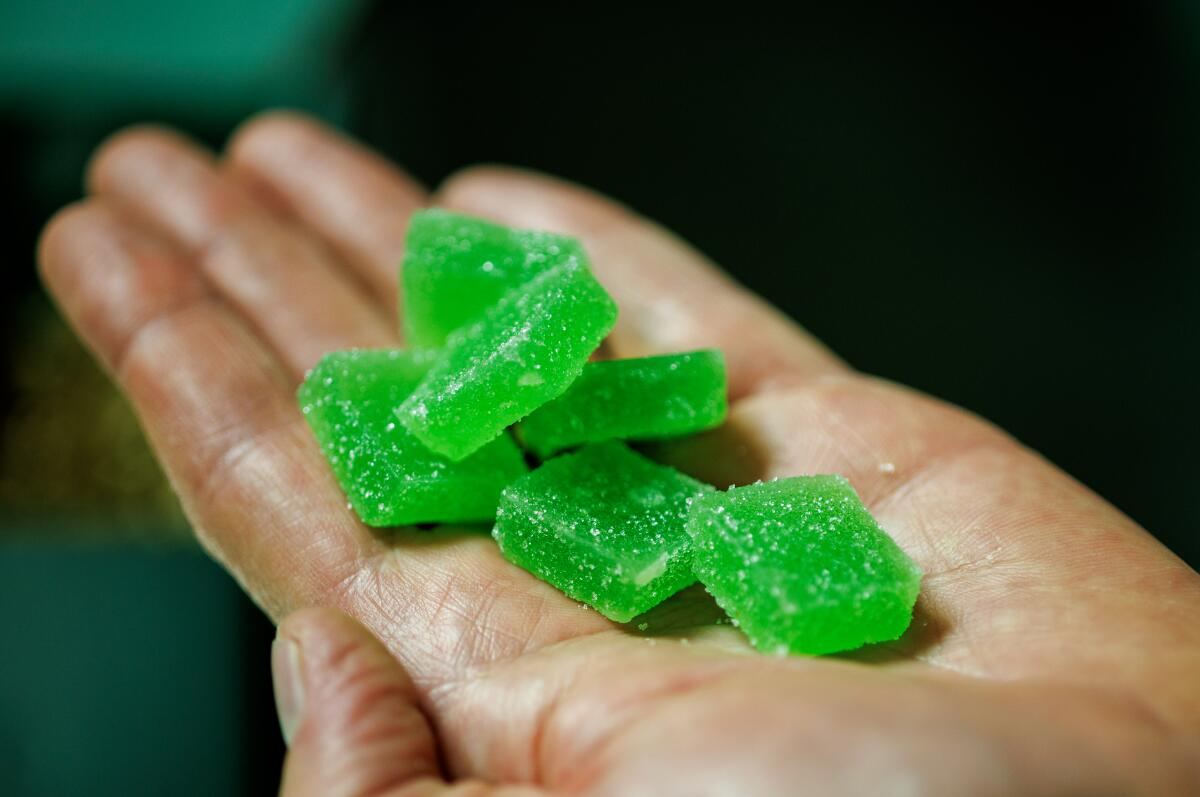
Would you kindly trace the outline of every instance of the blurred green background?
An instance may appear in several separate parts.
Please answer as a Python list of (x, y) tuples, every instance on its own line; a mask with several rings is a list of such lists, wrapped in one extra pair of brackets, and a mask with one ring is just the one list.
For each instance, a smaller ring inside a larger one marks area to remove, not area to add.
[(0, 0), (0, 241), (4, 342), (0, 363), (0, 793), (7, 795), (264, 794), (275, 789), (282, 752), (271, 704), (267, 649), (273, 630), (230, 580), (197, 550), (130, 413), (60, 320), (37, 283), (32, 257), (38, 230), (56, 208), (78, 196), (88, 151), (120, 125), (148, 119), (177, 125), (216, 147), (249, 112), (279, 104), (306, 109), (359, 135), (431, 184), (469, 162), (504, 161), (556, 172), (611, 193), (677, 231), (812, 330), (859, 368), (919, 387), (991, 418), (1118, 505), (1194, 565), (1200, 562), (1200, 426), (1191, 416), (1200, 398), (1199, 164), (1193, 152), (1200, 133), (1200, 13), (1194, 3), (1114, 5), (1078, 17), (976, 7), (955, 12), (857, 4), (800, 12), (799, 20), (683, 14), (679, 9), (518, 13), (495, 7), (316, 0), (209, 0), (202, 2)]

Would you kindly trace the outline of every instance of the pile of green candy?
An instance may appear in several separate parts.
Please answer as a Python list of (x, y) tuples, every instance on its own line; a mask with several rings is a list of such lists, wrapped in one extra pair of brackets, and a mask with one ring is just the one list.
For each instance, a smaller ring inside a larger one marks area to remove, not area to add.
[[(623, 440), (653, 440), (696, 433), (722, 424), (728, 409), (722, 354), (711, 350), (616, 361), (588, 361), (616, 322), (617, 307), (590, 271), (584, 249), (570, 237), (506, 227), (436, 209), (416, 213), (411, 220), (402, 275), (407, 350), (355, 350), (330, 353), (309, 373), (298, 394), (301, 409), (351, 506), (365, 524), (377, 526), (495, 520), (493, 535), (506, 558), (619, 623), (629, 621), (699, 579), (757, 648), (775, 653), (824, 654), (898, 638), (910, 622), (922, 573), (875, 522), (846, 480), (838, 476), (795, 477), (720, 491), (631, 450)], [(521, 447), (542, 463), (531, 471)]]

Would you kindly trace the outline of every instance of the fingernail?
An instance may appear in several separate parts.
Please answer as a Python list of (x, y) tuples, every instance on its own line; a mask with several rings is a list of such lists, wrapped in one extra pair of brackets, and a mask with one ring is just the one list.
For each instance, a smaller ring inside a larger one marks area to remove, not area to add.
[(289, 637), (277, 636), (272, 644), (271, 656), (275, 701), (282, 734), (286, 744), (290, 745), (301, 720), (305, 703), (304, 684), (301, 669), (301, 651), (295, 640)]

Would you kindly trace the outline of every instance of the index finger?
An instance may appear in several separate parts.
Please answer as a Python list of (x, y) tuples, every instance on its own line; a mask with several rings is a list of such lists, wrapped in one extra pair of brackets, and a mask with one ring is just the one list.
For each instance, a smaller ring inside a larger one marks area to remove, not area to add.
[(567, 233), (582, 239), (597, 276), (622, 309), (609, 343), (617, 357), (639, 356), (710, 347), (723, 350), (727, 363), (731, 398), (845, 372), (847, 368), (835, 355), (783, 314), (741, 286), (687, 244), (660, 227), (608, 199), (565, 181), (512, 168), (477, 167), (453, 176), (436, 192), (433, 203), (506, 223)]

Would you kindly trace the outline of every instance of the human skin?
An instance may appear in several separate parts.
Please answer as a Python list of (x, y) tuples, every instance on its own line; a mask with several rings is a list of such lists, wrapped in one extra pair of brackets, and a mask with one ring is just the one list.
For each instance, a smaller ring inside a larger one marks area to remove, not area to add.
[[(88, 196), (51, 220), (38, 247), (43, 277), (67, 318), (128, 395), (201, 541), (274, 620), (304, 607), (335, 607), (346, 614), (308, 610), (281, 625), (281, 643), (303, 666), (307, 697), (287, 767), (286, 795), (580, 794), (593, 795), (1187, 795), (1200, 790), (1200, 577), (1128, 517), (1004, 433), (965, 411), (851, 369), (810, 336), (669, 234), (609, 200), (550, 177), (498, 167), (468, 168), (429, 193), (395, 166), (312, 120), (273, 112), (248, 121), (218, 156), (167, 130), (143, 126), (118, 133), (98, 150), (88, 172)], [(375, 532), (355, 521), (293, 399), (305, 370), (330, 349), (397, 345), (397, 272), (408, 213), (425, 204), (579, 236), (622, 313), (606, 347), (616, 358), (715, 347), (728, 359), (732, 406), (724, 428), (658, 449), (655, 455), (715, 484), (829, 471), (846, 474), (879, 521), (926, 572), (913, 626), (902, 640), (841, 657), (779, 658), (754, 654), (736, 629), (711, 624), (713, 604), (698, 588), (675, 597), (651, 617), (648, 633), (614, 624), (504, 561), (487, 535), (469, 530)]]

